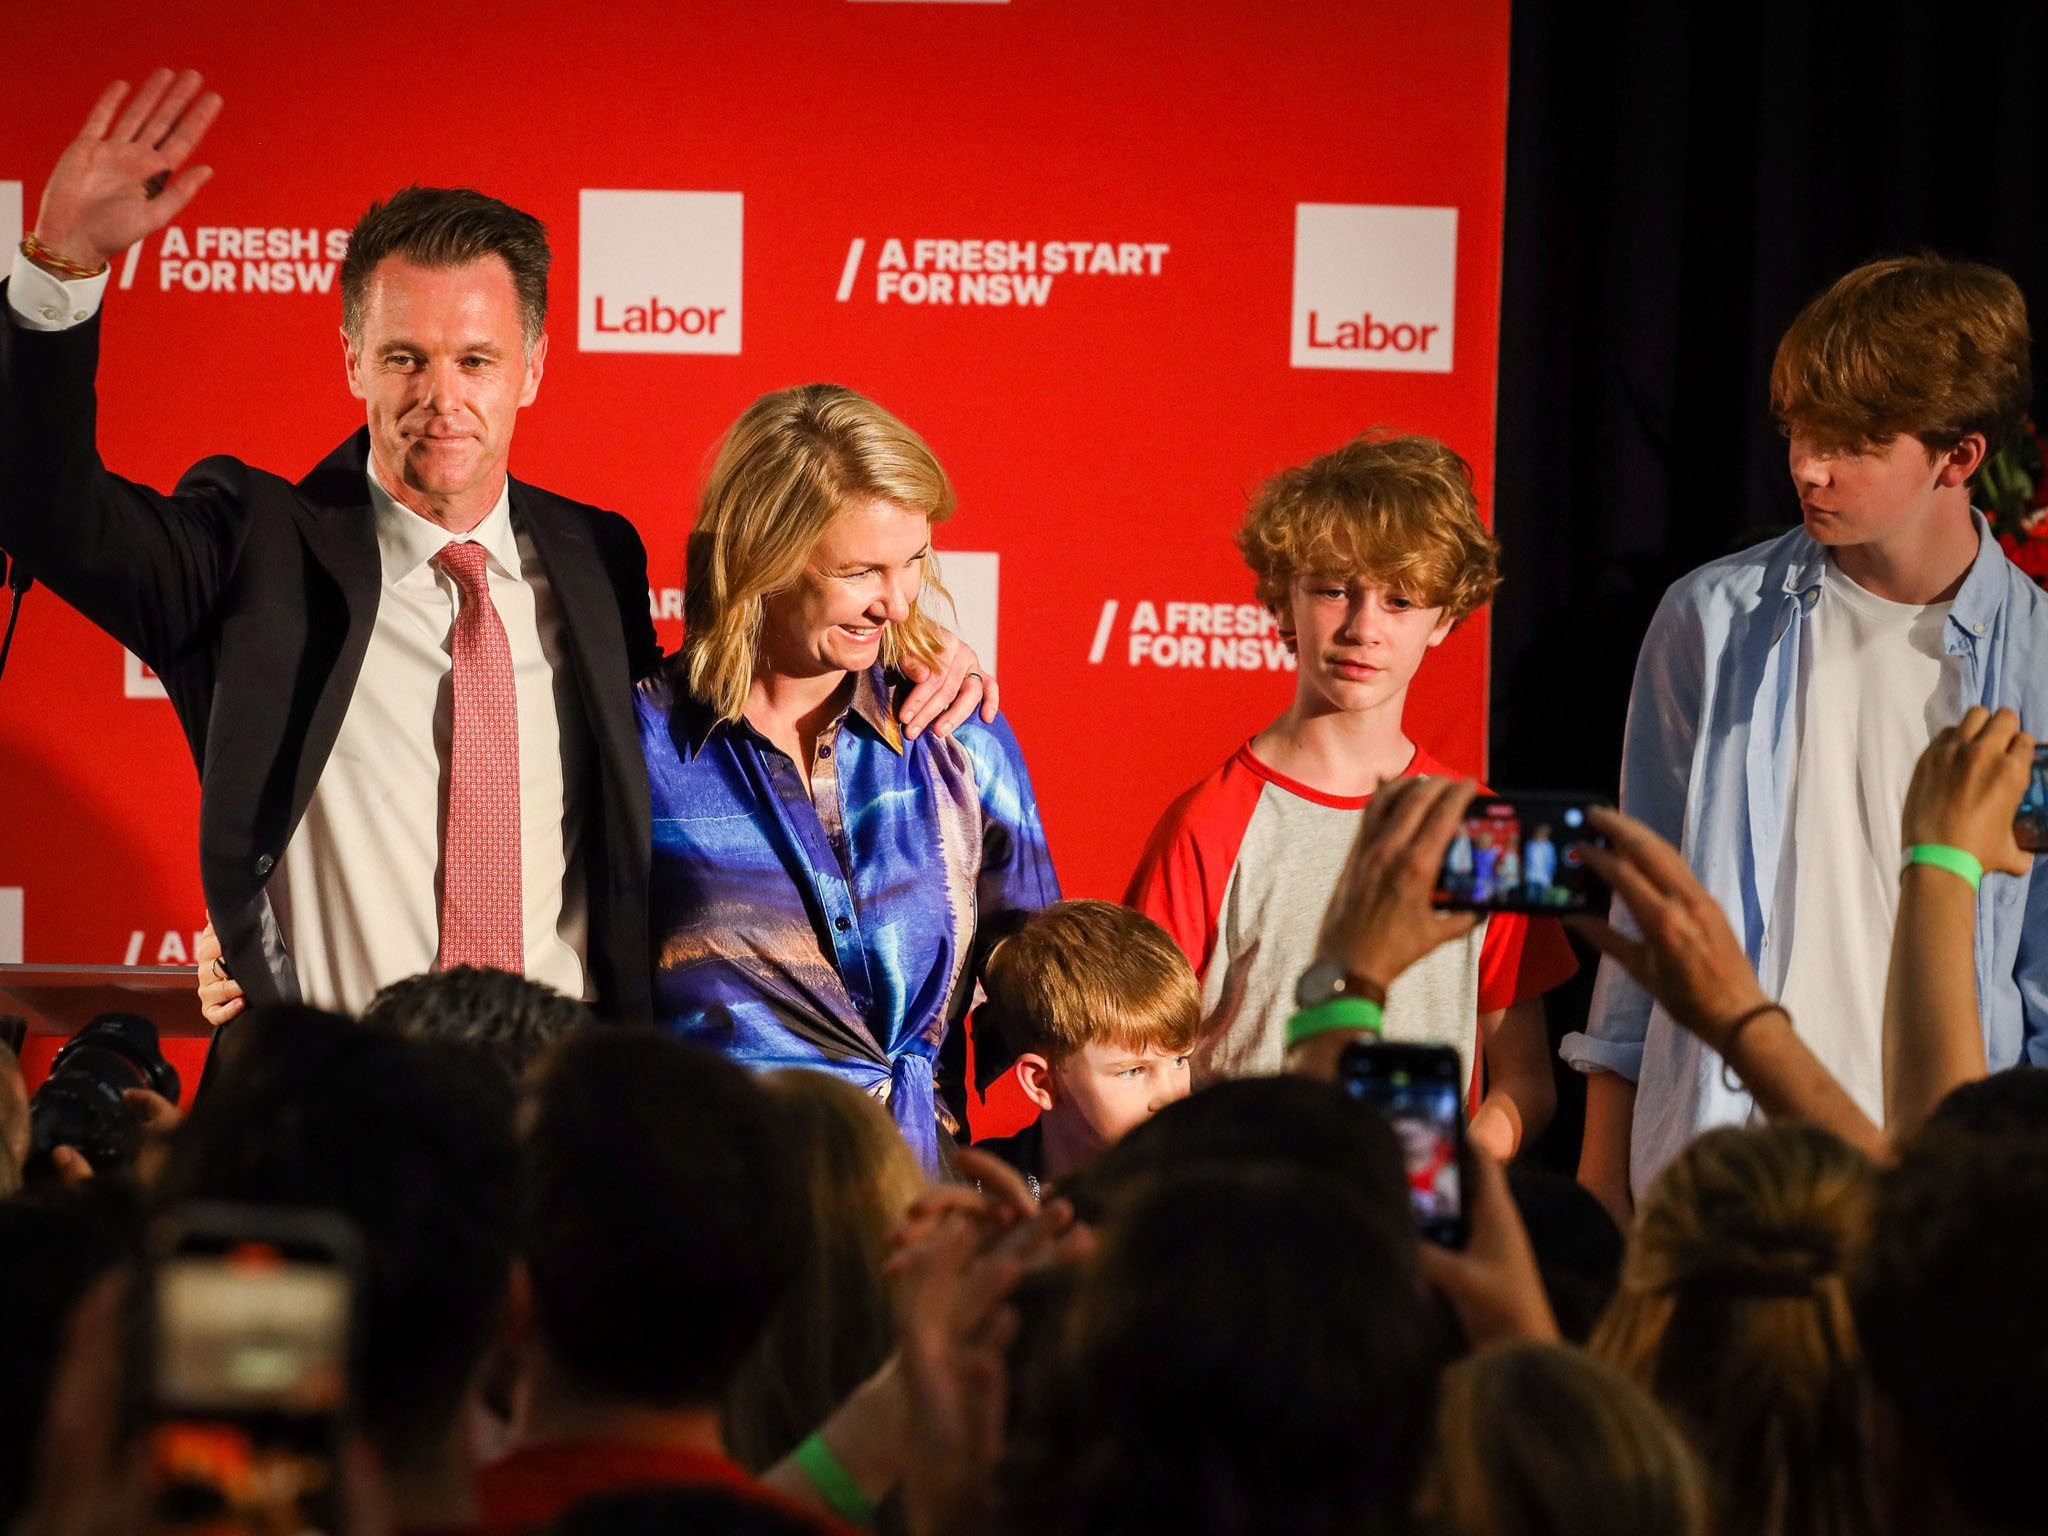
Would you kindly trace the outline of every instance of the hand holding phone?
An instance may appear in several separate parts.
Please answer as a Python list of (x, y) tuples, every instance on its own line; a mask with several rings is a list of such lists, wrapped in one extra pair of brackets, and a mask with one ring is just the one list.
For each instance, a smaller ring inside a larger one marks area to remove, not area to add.
[(2033, 738), (2020, 730), (2017, 715), (2010, 709), (1989, 710), (1973, 705), (1958, 724), (1937, 733), (1916, 764), (1906, 796), (1901, 827), (1902, 847), (1941, 845), (1960, 848), (1980, 861), (1985, 870), (2021, 875), (2031, 872), (2033, 852), (2027, 841), (2041, 842), (2042, 812), (2028, 804), (2041, 782), (2040, 754)]

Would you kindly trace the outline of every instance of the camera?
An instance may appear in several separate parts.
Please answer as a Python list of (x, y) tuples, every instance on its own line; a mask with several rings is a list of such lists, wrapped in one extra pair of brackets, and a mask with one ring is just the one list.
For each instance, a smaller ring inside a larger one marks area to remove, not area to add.
[(149, 1089), (174, 1102), (180, 1093), (180, 1077), (163, 1055), (156, 1027), (147, 1019), (127, 1013), (104, 1013), (93, 1018), (56, 1053), (48, 1076), (30, 1099), (31, 1165), (46, 1163), (55, 1147), (68, 1145), (79, 1151), (98, 1173), (104, 1174), (133, 1160), (138, 1148), (136, 1115), (121, 1095), (126, 1089)]

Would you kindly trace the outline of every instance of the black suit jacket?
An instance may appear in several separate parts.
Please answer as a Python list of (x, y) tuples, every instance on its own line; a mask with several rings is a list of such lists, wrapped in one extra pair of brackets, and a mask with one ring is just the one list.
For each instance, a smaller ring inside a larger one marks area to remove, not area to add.
[[(99, 318), (58, 333), (20, 327), (0, 285), (0, 544), (31, 573), (149, 664), (163, 680), (201, 774), (200, 850), (203, 889), (229, 963), (253, 1004), (295, 998), (297, 987), (264, 891), (330, 754), (366, 651), (381, 590), (381, 568), (365, 474), (368, 430), (359, 431), (296, 485), (230, 457), (202, 459), (168, 496), (109, 473), (95, 448)], [(589, 961), (603, 1014), (628, 1022), (651, 1018), (646, 900), (651, 808), (629, 686), (660, 660), (648, 606), (645, 546), (622, 516), (512, 480), (511, 514), (531, 538), (559, 602), (600, 767), (586, 814), (583, 852), (590, 899)]]

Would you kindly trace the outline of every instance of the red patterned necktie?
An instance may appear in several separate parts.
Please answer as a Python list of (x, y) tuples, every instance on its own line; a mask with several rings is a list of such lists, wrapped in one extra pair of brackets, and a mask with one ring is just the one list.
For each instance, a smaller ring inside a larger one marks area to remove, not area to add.
[(441, 873), (439, 970), (470, 964), (524, 973), (518, 710), (514, 672), (506, 633), (488, 592), (485, 549), (477, 542), (449, 542), (434, 559), (461, 591), (451, 642), (453, 719)]

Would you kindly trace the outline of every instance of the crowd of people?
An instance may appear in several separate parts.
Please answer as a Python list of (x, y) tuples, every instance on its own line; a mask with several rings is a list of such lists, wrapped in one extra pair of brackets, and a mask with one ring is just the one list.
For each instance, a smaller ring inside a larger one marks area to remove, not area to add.
[[(510, 479), (511, 425), (542, 379), (548, 250), (537, 221), (479, 193), (407, 188), (364, 216), (342, 272), (344, 356), (368, 426), (297, 487), (230, 459), (207, 460), (169, 496), (114, 476), (97, 457), (93, 365), (108, 258), (183, 208), (206, 178), (185, 162), (220, 108), (193, 75), (105, 95), (54, 173), (0, 303), (0, 542), (163, 674), (203, 774), (201, 860), (218, 937), (199, 969), (215, 1049), (189, 1111), (133, 1089), (133, 1157), (30, 1147), (31, 1100), (10, 1058), (0, 1086), (0, 1517), (22, 1535), (738, 1532), (1631, 1534), (1877, 1536), (2046, 1530), (2027, 1454), (2048, 1388), (2048, 1072), (2048, 889), (2014, 831), (2048, 712), (2048, 603), (1992, 542), (1968, 487), (2031, 393), (2025, 304), (2002, 273), (1930, 256), (1871, 263), (1818, 295), (1783, 338), (1772, 379), (1803, 524), (1677, 583), (1643, 644), (1616, 809), (1592, 804), (1501, 853), (1469, 817), (1477, 794), (1403, 730), (1403, 707), (1430, 654), (1501, 580), (1465, 462), (1434, 438), (1376, 429), (1267, 483), (1237, 534), (1255, 591), (1297, 657), (1292, 702), (1160, 817), (1123, 903), (1062, 899), (1021, 751), (978, 661), (917, 608), (952, 486), (916, 432), (853, 390), (815, 384), (762, 396), (723, 439), (689, 543), (684, 651), (654, 655), (641, 546), (625, 520)], [(1591, 1015), (1562, 1053), (1589, 1081), (1578, 1180), (1518, 1160), (1556, 1108), (1543, 998), (1578, 967), (1567, 929), (1603, 957)], [(1361, 1064), (1398, 1045), (1451, 1061), (1461, 1135), (1422, 1172), (1403, 1128), (1353, 1091)], [(971, 1088), (1006, 1070), (1039, 1114), (1026, 1130), (971, 1146)], [(1525, 910), (1472, 910), (1481, 856)], [(1423, 1235), (1417, 1194), (1460, 1206), (1454, 1242)], [(1612, 892), (1612, 908), (1564, 912), (1583, 872)]]

